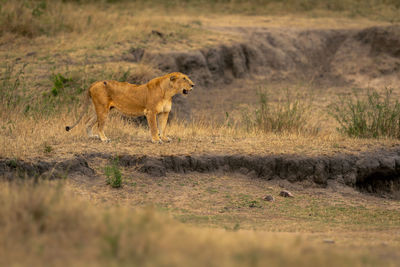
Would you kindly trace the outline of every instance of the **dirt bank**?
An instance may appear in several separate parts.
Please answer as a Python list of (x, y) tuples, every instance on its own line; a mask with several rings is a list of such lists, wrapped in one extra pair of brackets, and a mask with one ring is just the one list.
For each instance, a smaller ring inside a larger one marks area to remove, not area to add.
[[(119, 155), (119, 162), (120, 166), (136, 171), (146, 173), (151, 177), (163, 177), (172, 172), (179, 173), (196, 172), (205, 173), (221, 171), (226, 172), (238, 172), (253, 177), (259, 177), (267, 179), (283, 179), (292, 182), (299, 182), (307, 186), (315, 186), (328, 187), (332, 181), (355, 188), (363, 192), (376, 194), (380, 196), (400, 199), (400, 149), (385, 150), (364, 153), (357, 156), (344, 154), (333, 156), (310, 157), (295, 155), (272, 155), (268, 156), (246, 155), (169, 155), (158, 157), (153, 157), (142, 155)], [(99, 159), (111, 159), (113, 155), (101, 153), (77, 155), (74, 158), (59, 162), (51, 161), (29, 161), (6, 159), (0, 159), (0, 175), (6, 179), (11, 180), (18, 178), (30, 177), (51, 179), (60, 178), (66, 178), (70, 175), (92, 176), (103, 175), (95, 171)]]
[(195, 82), (206, 87), (217, 82), (229, 83), (238, 78), (245, 78), (252, 74), (260, 75), (267, 80), (276, 81), (285, 80), (289, 81), (301, 79), (334, 86), (353, 85), (364, 87), (369, 86), (382, 86), (382, 84), (395, 84), (399, 81), (400, 67), (400, 26), (390, 26), (386, 27), (375, 27), (357, 30), (320, 30), (307, 30), (284, 28), (221, 28), (216, 30), (235, 32), (243, 36), (244, 42), (232, 44), (222, 44), (218, 46), (199, 50), (163, 52), (146, 51), (142, 49), (131, 50), (131, 57), (124, 57), (130, 61), (151, 63), (164, 72), (180, 71), (189, 74)]

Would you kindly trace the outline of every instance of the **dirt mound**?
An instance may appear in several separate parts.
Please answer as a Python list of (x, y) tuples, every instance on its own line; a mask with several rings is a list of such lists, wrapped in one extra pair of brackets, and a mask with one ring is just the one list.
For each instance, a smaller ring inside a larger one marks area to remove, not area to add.
[(52, 179), (65, 178), (72, 173), (78, 173), (87, 176), (91, 176), (95, 174), (94, 170), (90, 168), (86, 159), (81, 156), (77, 156), (73, 158), (59, 162), (54, 161), (50, 162), (40, 160), (36, 162), (29, 162), (21, 160), (13, 159), (0, 159), (0, 176), (8, 180), (13, 180), (19, 178), (23, 179), (28, 178), (38, 179), (39, 178)]
[(140, 50), (140, 56), (135, 49), (130, 58), (153, 64), (164, 72), (180, 71), (189, 74), (197, 84), (205, 86), (218, 82), (230, 83), (233, 79), (246, 77), (250, 74), (256, 74), (272, 81), (304, 79), (335, 86), (349, 85), (364, 86), (382, 86), (382, 82), (393, 84), (399, 81), (400, 51), (400, 26), (390, 26), (386, 27), (376, 27), (359, 30), (316, 30), (245, 28), (237, 29), (246, 41), (238, 44), (225, 45), (193, 51), (165, 52), (160, 53)]
[[(381, 196), (400, 199), (400, 149), (387, 151), (378, 151), (362, 154), (358, 156), (344, 154), (335, 156), (310, 157), (295, 155), (274, 155), (268, 156), (246, 155), (174, 155), (155, 157), (140, 155), (119, 155), (119, 162), (120, 166), (140, 172), (147, 173), (153, 177), (161, 177), (166, 176), (168, 172), (184, 173), (191, 172), (209, 173), (218, 171), (227, 172), (237, 172), (266, 179), (281, 179), (293, 182), (299, 182), (307, 186), (329, 186), (330, 182), (334, 182), (356, 188), (362, 192), (372, 193)], [(28, 162), (16, 160), (4, 159), (0, 160), (0, 176), (10, 180), (17, 178), (31, 177), (52, 179), (57, 178), (64, 178), (71, 174), (77, 174), (83, 176), (95, 176), (95, 171), (89, 166), (98, 164), (99, 159), (113, 159), (112, 155), (100, 153), (79, 155), (74, 158), (60, 162)]]

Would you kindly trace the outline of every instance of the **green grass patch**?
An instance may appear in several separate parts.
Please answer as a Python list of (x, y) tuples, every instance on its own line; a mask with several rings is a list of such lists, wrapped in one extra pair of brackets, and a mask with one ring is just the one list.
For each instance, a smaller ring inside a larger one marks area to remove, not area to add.
[(122, 175), (119, 166), (119, 161), (118, 157), (115, 157), (111, 162), (110, 164), (105, 167), (104, 172), (106, 176), (106, 183), (112, 187), (113, 188), (120, 188), (122, 185)]

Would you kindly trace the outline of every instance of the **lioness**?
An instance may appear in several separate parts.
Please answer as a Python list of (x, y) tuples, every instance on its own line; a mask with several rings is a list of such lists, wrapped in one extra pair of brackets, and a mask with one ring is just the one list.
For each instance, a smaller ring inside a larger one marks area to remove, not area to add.
[[(157, 142), (161, 143), (171, 141), (165, 134), (165, 130), (169, 114), (172, 104), (172, 97), (179, 93), (186, 95), (192, 90), (194, 84), (187, 75), (178, 72), (174, 72), (151, 80), (147, 83), (142, 85), (136, 85), (125, 82), (121, 82), (110, 80), (94, 82), (88, 90), (86, 99), (85, 108), (81, 114), (77, 122), (71, 126), (66, 126), (66, 131), (69, 131), (78, 124), (86, 112), (91, 98), (97, 115), (98, 116), (91, 116), (86, 123), (88, 137), (99, 137), (92, 134), (92, 129), (97, 121), (100, 140), (106, 142), (111, 141), (104, 135), (104, 126), (110, 109), (114, 108), (127, 115), (136, 116), (145, 115), (147, 119), (151, 134), (151, 138), (153, 143)], [(157, 114), (159, 123), (160, 131), (157, 126)]]

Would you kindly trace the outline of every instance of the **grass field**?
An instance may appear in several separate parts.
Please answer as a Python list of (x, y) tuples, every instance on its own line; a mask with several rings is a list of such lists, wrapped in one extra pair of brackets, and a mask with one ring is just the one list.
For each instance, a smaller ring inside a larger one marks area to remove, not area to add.
[[(182, 100), (192, 106), (193, 119), (189, 121), (173, 120), (166, 130), (172, 143), (151, 144), (148, 127), (133, 124), (113, 111), (107, 123), (105, 132), (112, 142), (107, 144), (87, 137), (82, 123), (69, 133), (64, 131), (78, 116), (85, 91), (93, 81), (107, 79), (143, 83), (164, 73), (151, 64), (126, 60), (130, 50), (141, 48), (150, 51), (187, 51), (243, 41), (239, 32), (245, 28), (308, 29), (356, 29), (399, 24), (400, 7), (396, 0), (275, 1), (271, 0), (243, 1), (145, 1), (43, 1), (0, 1), (0, 158), (21, 159), (29, 161), (54, 161), (94, 152), (116, 155), (122, 154), (158, 156), (163, 155), (301, 155), (314, 156), (358, 153), (399, 147), (398, 128), (390, 126), (391, 135), (373, 134), (356, 138), (336, 129), (341, 126), (331, 113), (335, 105), (342, 107), (340, 100), (368, 100), (369, 91), (365, 88), (337, 87), (320, 87), (310, 81), (264, 83), (263, 78), (235, 80), (232, 84), (221, 85), (211, 94), (202, 88)], [(291, 264), (302, 266), (396, 266), (400, 260), (400, 201), (366, 195), (337, 183), (323, 189), (313, 185), (255, 178), (241, 173), (167, 173), (166, 177), (159, 178), (115, 165), (106, 160), (97, 159), (89, 165), (96, 171), (96, 178), (69, 175), (62, 181), (0, 181), (0, 266), (133, 266), (281, 266)], [(399, 88), (393, 88), (390, 106), (393, 110), (392, 122), (397, 120)], [(279, 197), (281, 189), (289, 189), (295, 198)], [(273, 96), (264, 101), (260, 93), (264, 89), (273, 92)], [(381, 102), (377, 105), (389, 113), (389, 104)], [(291, 92), (292, 102), (287, 105), (285, 91)], [(294, 117), (289, 117), (286, 107), (295, 108)], [(386, 87), (383, 83), (377, 90), (384, 97)], [(274, 196), (275, 202), (264, 201), (266, 195)], [(293, 124), (287, 122), (297, 116), (298, 120)], [(109, 180), (117, 174), (119, 181)]]

